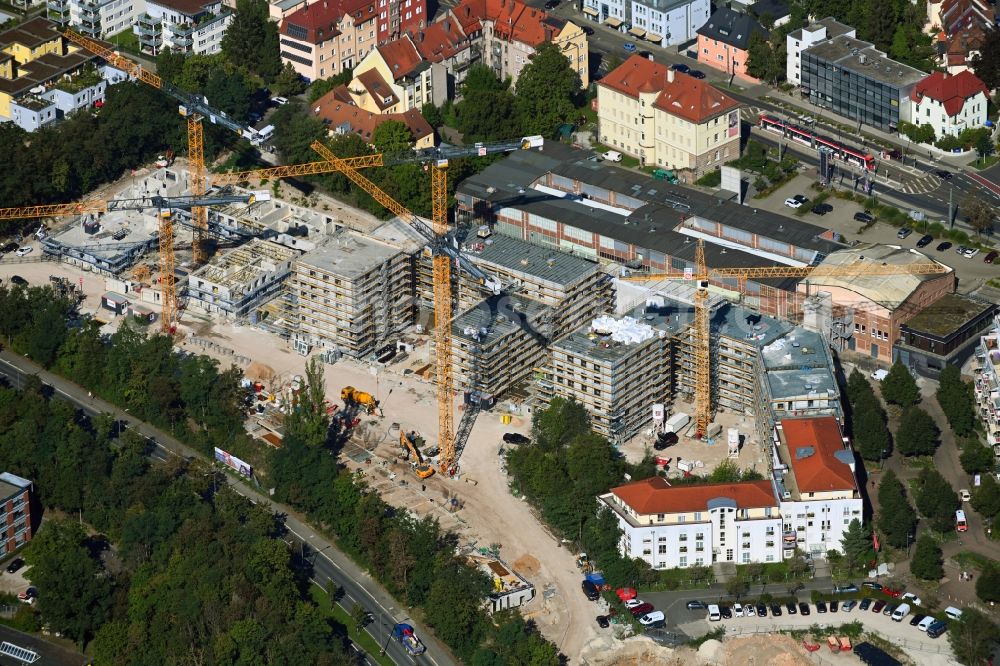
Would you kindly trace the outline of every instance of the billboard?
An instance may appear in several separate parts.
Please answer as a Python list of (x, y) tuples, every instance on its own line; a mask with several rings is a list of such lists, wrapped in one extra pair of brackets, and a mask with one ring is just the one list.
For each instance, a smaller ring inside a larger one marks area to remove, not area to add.
[(221, 449), (214, 447), (214, 455), (216, 460), (221, 462), (248, 479), (252, 477), (252, 470), (249, 464)]
[(728, 137), (733, 138), (731, 137), (739, 136), (740, 132), (740, 120), (739, 111), (734, 111), (729, 114), (728, 123)]

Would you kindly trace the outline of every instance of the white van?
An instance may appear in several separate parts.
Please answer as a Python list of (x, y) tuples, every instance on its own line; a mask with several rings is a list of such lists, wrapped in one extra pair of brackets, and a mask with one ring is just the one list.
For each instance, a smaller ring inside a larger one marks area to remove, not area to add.
[(929, 627), (938, 620), (932, 616), (926, 616), (917, 626), (917, 628), (922, 631), (926, 632)]
[(264, 142), (269, 141), (273, 137), (275, 129), (274, 125), (269, 124), (257, 131), (257, 136), (259, 141)]
[(893, 621), (900, 622), (910, 613), (911, 608), (909, 604), (904, 603), (897, 607), (896, 610), (892, 613), (891, 617)]
[(603, 154), (603, 159), (606, 161), (617, 162), (621, 162), (623, 158), (622, 154), (617, 151), (608, 151)]
[(949, 618), (953, 620), (959, 620), (962, 615), (962, 611), (956, 607), (948, 606), (944, 611), (945, 615)]
[(721, 614), (719, 606), (714, 604), (708, 605), (708, 617), (709, 621), (721, 621)]

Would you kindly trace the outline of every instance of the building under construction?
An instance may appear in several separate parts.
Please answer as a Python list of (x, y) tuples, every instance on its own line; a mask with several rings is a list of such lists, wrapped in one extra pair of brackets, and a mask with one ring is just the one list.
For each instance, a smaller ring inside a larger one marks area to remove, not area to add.
[(333, 359), (342, 354), (358, 358), (368, 357), (381, 349), (405, 328), (415, 323), (414, 267), (411, 255), (396, 248), (353, 232), (341, 231), (298, 258), (294, 263), (287, 290), (281, 299), (284, 317), (295, 349), (305, 355), (317, 349), (331, 353)]
[(270, 241), (254, 239), (244, 245), (213, 258), (208, 264), (194, 272), (188, 280), (188, 308), (202, 312), (222, 315), (228, 318), (243, 318), (280, 289), (286, 277), (291, 273), (293, 260), (300, 254), (294, 250)]

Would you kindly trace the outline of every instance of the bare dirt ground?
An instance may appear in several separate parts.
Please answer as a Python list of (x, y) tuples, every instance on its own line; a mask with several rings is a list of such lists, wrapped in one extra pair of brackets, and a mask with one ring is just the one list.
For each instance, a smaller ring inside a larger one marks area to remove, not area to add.
[(591, 666), (692, 666), (698, 664), (717, 664), (721, 666), (803, 666), (819, 664), (856, 664), (861, 662), (852, 654), (838, 654), (808, 653), (799, 642), (785, 635), (768, 634), (743, 638), (727, 639), (723, 642), (708, 640), (697, 650), (687, 647), (673, 649), (661, 646), (644, 637), (634, 637), (618, 641), (609, 635), (590, 641), (583, 654), (582, 662)]

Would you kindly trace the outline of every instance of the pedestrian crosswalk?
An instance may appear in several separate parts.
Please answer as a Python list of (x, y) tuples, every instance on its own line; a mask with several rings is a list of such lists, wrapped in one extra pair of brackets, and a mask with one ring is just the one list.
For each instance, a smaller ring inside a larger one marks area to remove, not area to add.
[(923, 174), (922, 176), (912, 177), (906, 180), (900, 189), (901, 193), (912, 194), (924, 194), (935, 190), (941, 187), (941, 179), (933, 174)]

